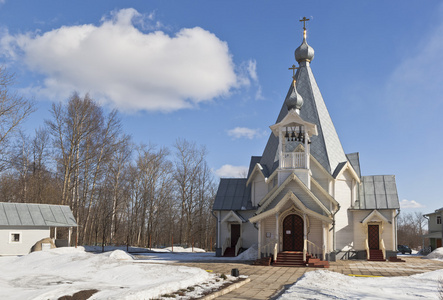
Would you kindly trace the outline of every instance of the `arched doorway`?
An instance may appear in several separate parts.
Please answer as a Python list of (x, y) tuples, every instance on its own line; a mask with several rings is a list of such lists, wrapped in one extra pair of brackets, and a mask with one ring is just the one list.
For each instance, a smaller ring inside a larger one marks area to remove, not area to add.
[(291, 214), (286, 217), (283, 222), (283, 251), (303, 251), (304, 241), (304, 224), (303, 220), (300, 216), (295, 214)]

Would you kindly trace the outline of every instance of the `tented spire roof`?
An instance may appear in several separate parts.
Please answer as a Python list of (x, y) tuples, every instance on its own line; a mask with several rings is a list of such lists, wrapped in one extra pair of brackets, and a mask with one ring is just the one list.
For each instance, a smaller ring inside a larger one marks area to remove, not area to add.
[[(332, 175), (339, 163), (347, 161), (347, 159), (337, 133), (311, 69), (309, 61), (305, 60), (300, 60), (298, 69), (294, 77), (297, 83), (296, 86), (297, 91), (303, 99), (303, 106), (300, 110), (300, 115), (303, 120), (316, 124), (318, 131), (318, 135), (311, 137), (311, 153), (324, 168)], [(272, 172), (278, 167), (278, 138), (271, 134), (262, 156), (260, 164), (267, 167)], [(287, 106), (284, 102), (276, 122), (280, 122), (288, 112)], [(287, 98), (293, 93), (294, 86), (291, 82), (289, 89)], [(303, 43), (307, 42), (304, 38)]]

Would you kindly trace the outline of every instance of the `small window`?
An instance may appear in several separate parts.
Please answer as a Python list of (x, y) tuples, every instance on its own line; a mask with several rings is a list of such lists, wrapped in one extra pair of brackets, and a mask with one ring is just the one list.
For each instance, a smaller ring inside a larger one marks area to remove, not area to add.
[(437, 216), (437, 220), (436, 218), (437, 222), (437, 224), (442, 224), (441, 221), (441, 216)]
[(21, 237), (20, 233), (11, 233), (10, 238), (10, 242), (13, 243), (17, 243), (21, 241), (20, 237)]

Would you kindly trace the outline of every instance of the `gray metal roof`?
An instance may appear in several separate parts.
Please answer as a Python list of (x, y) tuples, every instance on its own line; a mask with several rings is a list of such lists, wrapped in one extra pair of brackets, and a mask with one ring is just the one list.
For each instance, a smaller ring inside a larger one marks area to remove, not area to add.
[(38, 226), (61, 227), (76, 227), (77, 224), (71, 210), (70, 210), (69, 206), (58, 205), (38, 204), (14, 203), (0, 202), (0, 226)]
[[(317, 125), (318, 135), (311, 138), (311, 153), (324, 168), (332, 175), (338, 164), (348, 160), (344, 152), (340, 141), (315, 79), (308, 62), (301, 62), (300, 66), (295, 75), (297, 83), (296, 87), (298, 92), (304, 98), (304, 104), (300, 111), (300, 116), (306, 121), (313, 123)], [(271, 173), (277, 168), (278, 164), (277, 162), (278, 158), (277, 154), (278, 148), (278, 138), (271, 134), (264, 151), (260, 162), (262, 166), (266, 166)], [(288, 112), (287, 106), (284, 102), (278, 117), (276, 123), (280, 122), (284, 118)], [(292, 92), (293, 84), (291, 83), (288, 93), (289, 96)]]
[(248, 179), (251, 174), (257, 163), (260, 163), (261, 157), (259, 156), (251, 156), (251, 157), (248, 173), (247, 177)]
[(359, 154), (358, 152), (354, 152), (356, 153), (346, 154), (346, 156), (348, 160), (359, 177), (361, 177), (360, 163), (359, 160)]
[(377, 175), (375, 176), (362, 176), (359, 191), (360, 200), (356, 202), (355, 209), (400, 209), (395, 179), (395, 175)]
[(213, 210), (249, 210), (253, 209), (251, 199), (251, 188), (246, 186), (247, 178), (221, 178), (219, 186), (213, 205)]

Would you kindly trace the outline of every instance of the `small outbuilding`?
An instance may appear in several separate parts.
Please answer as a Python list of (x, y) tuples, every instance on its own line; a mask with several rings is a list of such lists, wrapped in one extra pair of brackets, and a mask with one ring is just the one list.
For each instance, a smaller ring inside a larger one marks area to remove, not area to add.
[(16, 203), (8, 203), (4, 202), (0, 204), (0, 255), (23, 255), (28, 254), (35, 243), (45, 238), (50, 237), (50, 229), (54, 227), (54, 238), (57, 239), (57, 227), (65, 227), (69, 228), (68, 241), (67, 245), (70, 245), (70, 240), (72, 227), (77, 227), (77, 223), (69, 206), (60, 205), (38, 204)]

